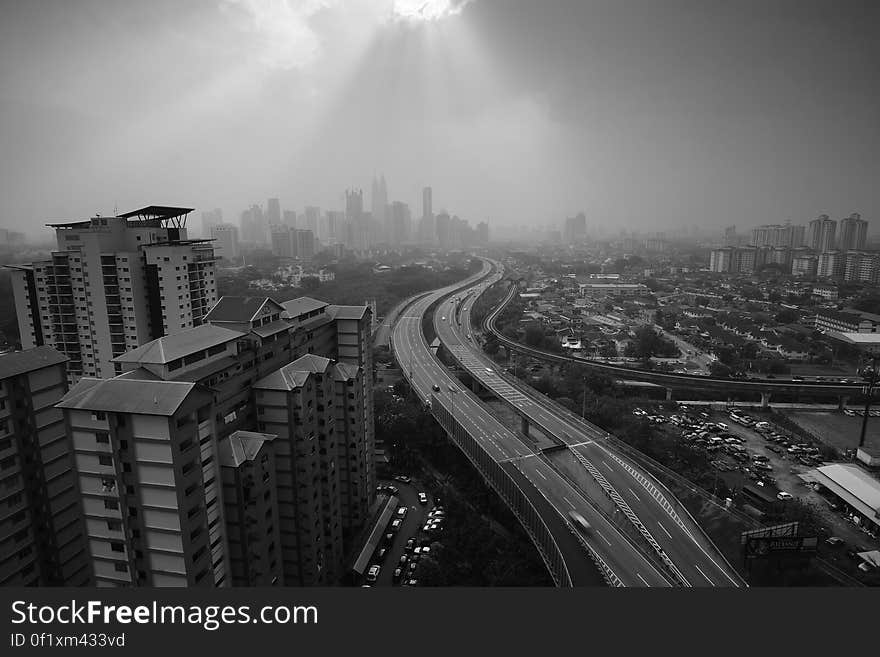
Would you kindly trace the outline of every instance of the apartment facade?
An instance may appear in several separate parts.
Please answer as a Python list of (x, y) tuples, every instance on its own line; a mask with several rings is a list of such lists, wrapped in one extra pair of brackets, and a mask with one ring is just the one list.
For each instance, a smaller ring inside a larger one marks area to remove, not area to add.
[(53, 406), (67, 393), (66, 357), (50, 347), (44, 346), (0, 356), (0, 586), (86, 586), (92, 583), (77, 477), (75, 472), (70, 439), (66, 431), (62, 412)]
[(70, 223), (49, 224), (56, 230), (57, 248), (49, 260), (20, 266), (11, 266), (14, 298), (23, 349), (49, 345), (68, 357), (68, 374), (71, 384), (83, 376), (107, 378), (119, 373), (112, 359), (152, 339), (199, 325), (208, 309), (217, 300), (213, 250), (209, 240), (186, 240), (185, 218), (191, 209), (150, 206), (115, 217), (98, 217)]
[(214, 424), (212, 396), (208, 389), (193, 383), (133, 379), (123, 375), (108, 380), (82, 378), (56, 406), (64, 411), (68, 432), (72, 440), (88, 536), (88, 551), (97, 587), (138, 586), (160, 587), (229, 586), (227, 556)]
[[(96, 576), (103, 584), (172, 585), (306, 585), (334, 583), (342, 573), (342, 563), (350, 542), (366, 522), (375, 489), (370, 312), (366, 306), (335, 306), (305, 297), (281, 304), (265, 297), (224, 297), (208, 312), (202, 325), (149, 342), (114, 359), (124, 373), (105, 381), (85, 380), (68, 394), (63, 403), (74, 439), (95, 558), (102, 566)], [(134, 508), (135, 517), (143, 516), (142, 503), (120, 500), (105, 513), (96, 497), (110, 494), (122, 485), (150, 492), (165, 513), (173, 514), (161, 521), (176, 532), (167, 545), (174, 562), (150, 569), (144, 564), (151, 547), (133, 539), (124, 541), (123, 556), (107, 566), (106, 529), (116, 510)], [(112, 391), (138, 385), (147, 410), (149, 400), (169, 397), (178, 404), (165, 404), (161, 421), (130, 418), (147, 412), (142, 408), (131, 409), (110, 394), (91, 394), (92, 386)], [(151, 427), (152, 436), (171, 445), (129, 458), (131, 444), (141, 439), (118, 433), (116, 427)], [(180, 550), (204, 533), (208, 538), (209, 562), (179, 562)], [(198, 459), (176, 453), (174, 445), (193, 446), (199, 443)], [(110, 470), (121, 468), (126, 481), (109, 479)], [(193, 507), (191, 500), (204, 496), (205, 509)], [(254, 537), (276, 533), (278, 540), (257, 541)], [(170, 497), (169, 488), (186, 493), (183, 500)], [(216, 463), (220, 463), (222, 487), (218, 489)], [(102, 431), (101, 443), (90, 434)], [(140, 554), (138, 564), (127, 557)]]

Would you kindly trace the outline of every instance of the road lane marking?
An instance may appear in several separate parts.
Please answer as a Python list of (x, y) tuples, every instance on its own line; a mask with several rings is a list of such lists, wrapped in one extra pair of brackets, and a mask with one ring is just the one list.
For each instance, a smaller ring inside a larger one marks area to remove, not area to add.
[(563, 498), (572, 508), (572, 509), (576, 508), (574, 504), (565, 496), (563, 496)]
[(665, 533), (671, 538), (673, 538), (672, 536), (666, 528), (658, 521), (658, 524)]
[(712, 586), (715, 586), (714, 582), (703, 572), (697, 564), (694, 564), (695, 567), (703, 576)]
[(637, 577), (647, 586), (650, 586), (646, 580), (638, 573), (636, 573)]
[(535, 469), (536, 473), (540, 476), (546, 481), (546, 478), (537, 467)]
[(602, 458), (602, 462), (605, 466), (607, 468), (611, 471), (613, 471), (613, 468), (603, 459)]
[(640, 498), (638, 496), (632, 488), (628, 487), (627, 486), (628, 489), (635, 498), (640, 502), (641, 502)]
[(607, 543), (610, 548), (612, 544), (597, 528), (594, 532), (598, 535)]

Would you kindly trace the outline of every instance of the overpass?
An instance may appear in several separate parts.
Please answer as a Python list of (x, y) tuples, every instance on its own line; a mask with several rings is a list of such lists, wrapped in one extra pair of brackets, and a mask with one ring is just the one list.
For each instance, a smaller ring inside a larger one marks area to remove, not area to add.
[(621, 532), (649, 553), (667, 576), (678, 586), (741, 586), (745, 584), (684, 507), (665, 486), (635, 464), (631, 458), (617, 448), (614, 440), (600, 428), (590, 424), (521, 382), (499, 371), (497, 365), (483, 353), (470, 335), (470, 308), (484, 286), (471, 286), (475, 296), (461, 294), (459, 305), (451, 308), (443, 304), (434, 312), (434, 327), (441, 342), (458, 366), (468, 372), (478, 384), (510, 407), (521, 418), (524, 436), (528, 436), (529, 429), (533, 425), (571, 455), (570, 461), (580, 468), (580, 494), (591, 498), (596, 506), (608, 508), (608, 504), (629, 529)]
[(576, 364), (598, 373), (623, 380), (650, 383), (667, 388), (667, 398), (671, 398), (674, 390), (699, 390), (709, 392), (715, 392), (724, 399), (730, 399), (734, 393), (760, 395), (762, 406), (769, 405), (772, 395), (781, 393), (798, 398), (805, 397), (838, 397), (838, 407), (843, 408), (849, 399), (863, 394), (864, 383), (814, 382), (806, 381), (729, 379), (637, 369), (574, 356), (553, 353), (523, 344), (505, 336), (494, 326), (498, 317), (514, 298), (518, 289), (516, 284), (512, 284), (506, 296), (500, 304), (487, 315), (483, 322), (483, 329), (492, 335), (508, 349), (546, 362)]
[[(585, 586), (605, 582), (611, 586), (667, 587), (681, 584), (658, 556), (633, 536), (629, 523), (605, 512), (581, 491), (523, 436), (515, 434), (497, 420), (477, 397), (465, 388), (431, 352), (422, 332), (422, 318), (432, 305), (446, 306), (445, 298), (463, 288), (480, 286), (482, 281), (496, 281), (499, 274), (491, 274), (489, 264), (484, 262), (483, 270), (462, 283), (438, 290), (415, 300), (402, 310), (392, 330), (391, 346), (398, 363), (415, 392), (486, 482), (510, 508), (532, 540), (557, 586)], [(570, 520), (569, 511), (576, 511), (585, 517), (594, 529), (588, 534), (578, 530)]]

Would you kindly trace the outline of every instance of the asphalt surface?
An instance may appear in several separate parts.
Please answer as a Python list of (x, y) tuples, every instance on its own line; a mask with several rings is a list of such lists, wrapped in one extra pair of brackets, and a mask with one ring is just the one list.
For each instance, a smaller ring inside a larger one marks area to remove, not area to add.
[[(492, 458), (514, 475), (514, 479), (545, 521), (563, 556), (574, 586), (596, 584), (596, 569), (582, 543), (586, 543), (608, 566), (624, 586), (670, 586), (675, 582), (627, 538), (529, 444), (500, 423), (473, 393), (466, 389), (434, 356), (426, 344), (421, 329), (421, 318), (434, 301), (457, 288), (461, 284), (439, 290), (419, 300), (402, 313), (393, 330), (393, 345), (399, 363), (406, 377), (410, 378), (419, 397), (427, 401), (433, 396), (462, 424)], [(571, 509), (581, 513), (594, 528), (588, 533), (579, 533), (568, 519)], [(453, 304), (446, 300), (438, 307), (437, 318), (447, 315), (447, 322), (453, 320)], [(494, 274), (487, 284), (491, 284), (500, 275)], [(436, 384), (440, 391), (431, 389)]]
[[(406, 508), (407, 512), (400, 530), (394, 534), (393, 542), (389, 545), (384, 542), (384, 537), (379, 547), (388, 547), (387, 551), (383, 559), (379, 560), (374, 556), (369, 565), (380, 565), (381, 569), (379, 576), (374, 586), (388, 586), (399, 585), (401, 581), (394, 581), (393, 573), (402, 555), (406, 554), (405, 546), (408, 539), (413, 538), (420, 540), (428, 537), (421, 530), (429, 511), (433, 506), (433, 497), (414, 483), (408, 484), (396, 481), (384, 480), (379, 484), (390, 484), (398, 487), (398, 507)], [(428, 496), (428, 505), (423, 505), (418, 502), (418, 492), (426, 492)], [(417, 569), (416, 574), (412, 575), (407, 574), (402, 580), (413, 578), (418, 579)], [(387, 527), (382, 537), (392, 531)], [(395, 515), (389, 522), (389, 527), (391, 522), (399, 516)], [(408, 564), (405, 569), (408, 573)]]
[[(613, 450), (605, 439), (607, 434), (564, 413), (539, 393), (518, 381), (499, 372), (499, 368), (480, 348), (473, 339), (470, 324), (470, 311), (476, 295), (466, 297), (464, 292), (458, 322), (452, 308), (438, 309), (434, 318), (435, 329), (443, 343), (480, 383), (545, 432), (550, 433), (591, 464), (617, 493), (656, 543), (678, 570), (674, 582), (692, 586), (742, 586), (742, 580), (668, 490), (624, 457)], [(564, 511), (574, 508), (579, 491), (563, 480), (550, 483), (548, 466), (540, 459), (522, 459), (521, 463), (528, 476), (544, 478), (543, 492)], [(600, 524), (594, 526), (593, 548), (602, 548), (602, 543), (618, 560), (625, 551), (621, 536), (605, 536), (606, 528)], [(643, 578), (644, 567), (636, 560), (624, 558), (620, 566)], [(584, 512), (591, 525), (593, 520)]]

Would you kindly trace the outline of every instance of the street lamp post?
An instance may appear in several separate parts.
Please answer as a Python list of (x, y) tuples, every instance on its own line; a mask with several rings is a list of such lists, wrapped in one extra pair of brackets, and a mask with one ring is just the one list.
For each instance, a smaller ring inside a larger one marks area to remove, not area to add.
[(860, 448), (864, 446), (866, 435), (867, 424), (874, 392), (875, 386), (877, 382), (877, 362), (880, 355), (875, 352), (871, 354), (871, 370), (869, 382), (866, 388), (866, 400), (858, 447)]

